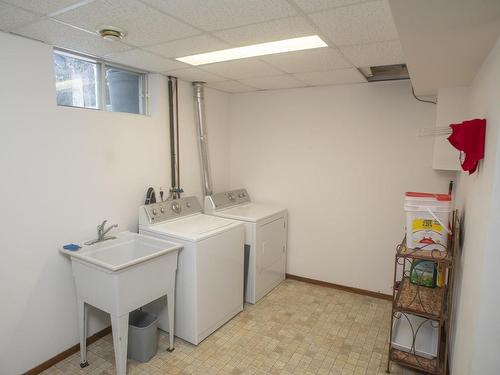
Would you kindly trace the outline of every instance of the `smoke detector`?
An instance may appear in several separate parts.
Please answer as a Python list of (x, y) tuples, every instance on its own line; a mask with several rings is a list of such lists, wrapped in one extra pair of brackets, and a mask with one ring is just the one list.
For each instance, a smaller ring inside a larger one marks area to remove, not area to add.
[(102, 38), (106, 40), (113, 41), (118, 41), (124, 38), (126, 34), (125, 31), (119, 28), (111, 26), (102, 26), (97, 29), (97, 31)]

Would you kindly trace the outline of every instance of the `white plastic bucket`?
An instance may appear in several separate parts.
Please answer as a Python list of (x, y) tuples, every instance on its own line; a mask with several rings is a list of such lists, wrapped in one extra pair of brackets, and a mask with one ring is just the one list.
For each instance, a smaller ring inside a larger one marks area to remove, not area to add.
[(407, 246), (410, 248), (421, 248), (425, 250), (433, 250), (446, 251), (448, 235), (450, 233), (449, 226), (449, 217), (451, 210), (451, 196), (443, 194), (422, 193), (414, 192), (406, 192), (404, 208), (406, 212), (406, 228)]

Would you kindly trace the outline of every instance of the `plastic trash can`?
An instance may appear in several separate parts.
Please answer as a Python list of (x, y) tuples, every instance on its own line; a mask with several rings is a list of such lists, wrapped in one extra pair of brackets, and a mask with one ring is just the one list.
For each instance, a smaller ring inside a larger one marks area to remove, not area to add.
[(142, 310), (134, 310), (129, 315), (129, 329), (127, 355), (130, 358), (140, 362), (147, 362), (156, 354), (158, 341), (157, 339), (158, 335), (157, 327), (158, 319), (156, 315)]

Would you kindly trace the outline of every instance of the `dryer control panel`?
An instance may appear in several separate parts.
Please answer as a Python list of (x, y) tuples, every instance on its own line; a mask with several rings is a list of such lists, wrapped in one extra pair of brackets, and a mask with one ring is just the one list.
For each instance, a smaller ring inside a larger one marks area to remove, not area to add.
[[(246, 189), (237, 189), (221, 193), (213, 194), (210, 196), (206, 197), (206, 201), (212, 210), (216, 210), (233, 206), (245, 203), (250, 202), (250, 198)], [(209, 207), (205, 207), (206, 209)]]
[(141, 206), (139, 209), (139, 225), (152, 224), (198, 213), (202, 213), (202, 208), (196, 197), (192, 196), (173, 200), (169, 200), (148, 205)]

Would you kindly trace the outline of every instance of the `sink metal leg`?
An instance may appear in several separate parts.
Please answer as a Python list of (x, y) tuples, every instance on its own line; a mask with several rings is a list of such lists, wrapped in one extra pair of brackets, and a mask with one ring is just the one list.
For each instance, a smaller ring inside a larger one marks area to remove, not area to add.
[(79, 324), (80, 354), (81, 358), (80, 365), (81, 368), (87, 367), (89, 364), (87, 360), (87, 347), (86, 343), (87, 331), (87, 307), (86, 303), (82, 300), (78, 300), (77, 302), (78, 318)]
[(115, 356), (116, 368), (116, 375), (126, 375), (127, 359), (128, 328), (129, 316), (128, 312), (127, 314), (120, 316), (111, 315), (112, 330), (113, 336), (113, 343)]
[(168, 316), (169, 324), (169, 347), (166, 351), (173, 352), (174, 350), (174, 337), (175, 307), (175, 289), (173, 288), (168, 292), (167, 297)]

